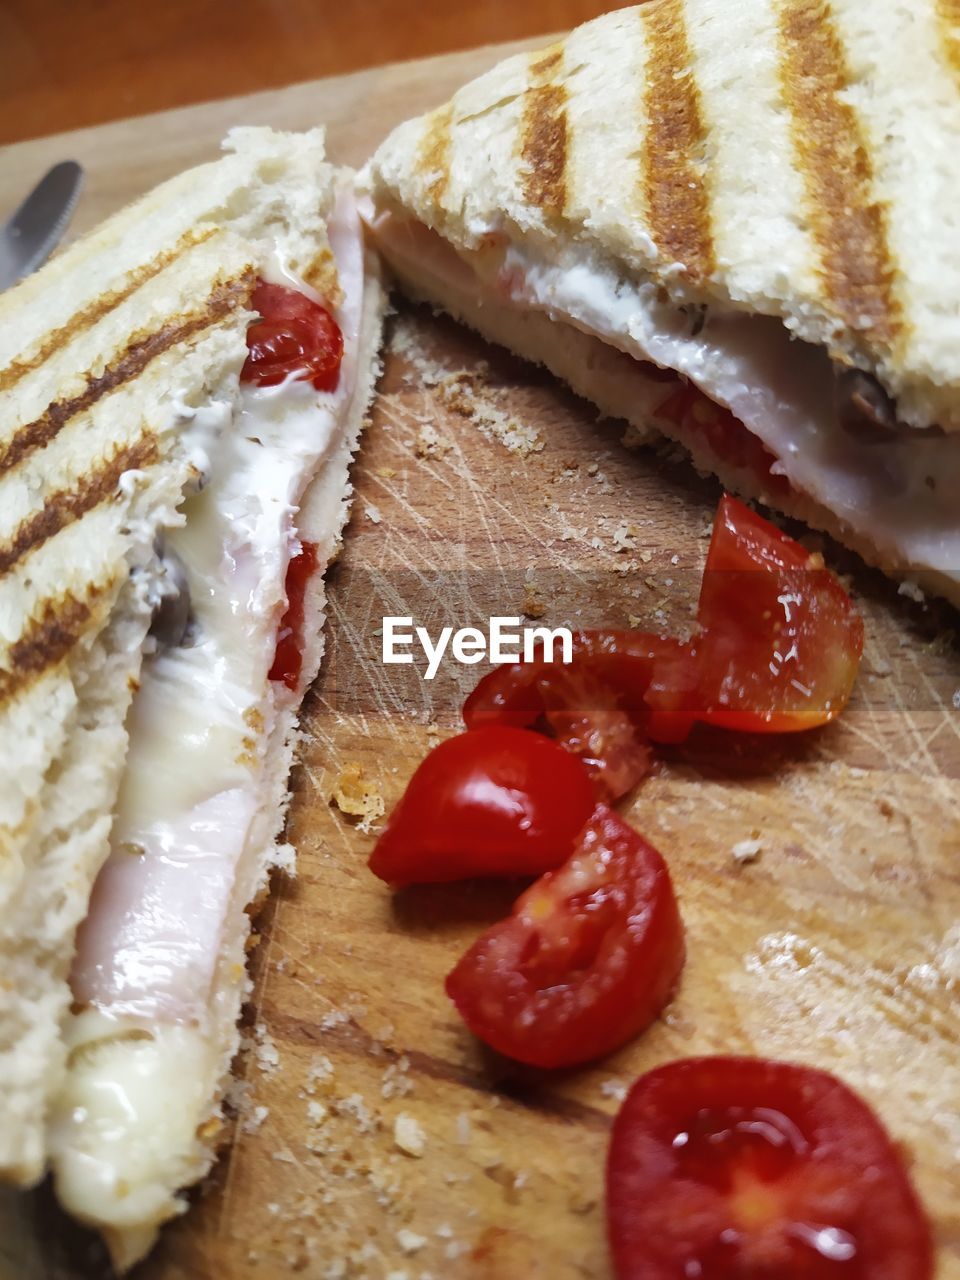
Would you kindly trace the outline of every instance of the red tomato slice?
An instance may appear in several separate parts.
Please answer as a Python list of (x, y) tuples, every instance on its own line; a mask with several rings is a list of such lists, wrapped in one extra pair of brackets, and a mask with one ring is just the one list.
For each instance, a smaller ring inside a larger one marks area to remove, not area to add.
[(679, 430), (680, 436), (694, 446), (702, 440), (712, 455), (719, 460), (751, 474), (762, 490), (775, 495), (790, 493), (790, 484), (786, 477), (771, 470), (777, 459), (756, 436), (726, 408), (712, 401), (696, 388), (688, 384), (681, 384), (673, 394), (655, 410), (653, 416), (671, 422)]
[(701, 590), (698, 615), (704, 633), (696, 644), (698, 669), (697, 717), (709, 723), (754, 732), (791, 732), (827, 723), (841, 712), (853, 689), (863, 645), (863, 625), (846, 591), (819, 559), (732, 496), (724, 495), (717, 514)]
[(611, 810), (600, 805), (578, 839), (575, 852), (560, 870), (545, 874), (518, 899), (511, 915), (482, 936), (447, 977), (446, 990), (472, 1032), (499, 1052), (530, 1065), (549, 1068), (572, 1066), (610, 1053), (641, 1032), (666, 1004), (677, 982), (684, 958), (683, 930), (669, 874), (660, 854)]
[(340, 328), (327, 310), (297, 290), (260, 282), (254, 292), (251, 306), (262, 318), (249, 326), (247, 333), (248, 355), (241, 372), (241, 381), (267, 386), (277, 385), (291, 374), (302, 380), (310, 380), (318, 390), (331, 391), (336, 388), (343, 354), (343, 338)]
[(594, 786), (579, 760), (543, 736), (519, 729), (494, 726), (448, 739), (433, 750), (418, 767), (371, 855), (369, 867), (378, 877), (395, 886), (447, 882), (478, 876), (532, 876), (561, 865), (572, 851), (578, 833), (594, 808)]
[[(703, 635), (689, 643), (639, 632), (596, 631), (576, 633), (571, 663), (516, 663), (499, 667), (483, 679), (464, 704), (464, 718), (469, 728), (490, 722), (534, 726), (545, 716), (556, 724), (563, 712), (580, 726), (570, 740), (596, 739), (594, 772), (633, 786), (646, 770), (635, 763), (631, 782), (621, 764), (622, 744), (629, 740), (622, 719), (613, 730), (604, 724), (612, 707), (620, 707), (645, 737), (658, 742), (682, 742), (695, 721), (751, 732), (792, 732), (828, 723), (840, 713), (852, 692), (863, 644), (863, 625), (843, 587), (819, 559), (728, 494), (720, 502), (697, 610)], [(624, 793), (608, 785), (610, 797)]]
[[(641, 744), (646, 736), (662, 741), (683, 741), (694, 721), (687, 708), (691, 691), (696, 689), (696, 675), (688, 647), (673, 638), (628, 631), (585, 631), (574, 633), (571, 663), (522, 662), (501, 665), (484, 677), (465, 702), (463, 713), (468, 729), (495, 722), (530, 727), (543, 720), (557, 731), (565, 711), (572, 722), (580, 722), (575, 735), (582, 740), (593, 737), (594, 774), (620, 779), (607, 789), (612, 799), (623, 794), (648, 771), (648, 757)], [(634, 734), (628, 732), (624, 716), (634, 725)]]
[(618, 800), (634, 787), (650, 770), (652, 759), (650, 748), (641, 738), (633, 721), (621, 705), (620, 697), (611, 686), (591, 675), (590, 670), (559, 667), (552, 672), (550, 678), (539, 682), (540, 693), (544, 703), (544, 717), (556, 740), (569, 751), (580, 758), (594, 782), (599, 795), (610, 801)]
[(608, 1232), (618, 1280), (929, 1280), (933, 1270), (929, 1228), (892, 1142), (871, 1110), (842, 1083), (822, 1071), (754, 1058), (693, 1058), (656, 1069), (637, 1080), (615, 1120), (607, 1165)]
[(309, 542), (303, 542), (299, 553), (289, 561), (285, 583), (287, 605), (278, 630), (274, 659), (269, 674), (269, 679), (282, 683), (292, 690), (296, 690), (302, 670), (304, 636), (305, 592), (310, 579), (318, 568), (317, 545)]

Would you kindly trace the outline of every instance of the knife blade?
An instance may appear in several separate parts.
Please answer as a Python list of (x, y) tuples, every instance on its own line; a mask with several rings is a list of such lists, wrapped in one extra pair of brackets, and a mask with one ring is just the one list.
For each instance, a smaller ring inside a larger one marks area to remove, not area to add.
[(83, 169), (76, 161), (68, 160), (54, 165), (27, 196), (0, 231), (0, 290), (6, 289), (42, 265), (58, 243), (65, 231), (78, 199), (83, 180)]

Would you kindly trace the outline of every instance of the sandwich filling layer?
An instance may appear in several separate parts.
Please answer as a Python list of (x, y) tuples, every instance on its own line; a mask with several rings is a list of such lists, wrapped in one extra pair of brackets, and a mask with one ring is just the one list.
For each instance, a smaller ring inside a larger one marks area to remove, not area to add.
[[(149, 1224), (190, 1171), (169, 1167), (170, 1152), (190, 1153), (199, 1121), (208, 1115), (222, 1049), (208, 1031), (228, 922), (247, 905), (237, 901), (237, 885), (250, 882), (250, 861), (264, 862), (263, 809), (274, 806), (265, 758), (279, 724), (301, 701), (303, 680), (272, 678), (290, 560), (301, 552), (296, 515), (307, 488), (342, 443), (354, 398), (363, 300), (363, 246), (353, 197), (343, 192), (328, 227), (344, 299), (334, 315), (343, 333), (344, 354), (335, 391), (318, 393), (310, 383), (288, 379), (278, 386), (241, 385), (236, 401), (178, 410), (195, 436), (200, 487), (183, 506), (184, 523), (167, 533), (162, 555), (176, 590), (164, 605), (157, 652), (145, 665), (131, 715), (128, 757), (112, 837), (112, 855), (100, 874), (80, 937), (72, 979), (74, 999), (82, 1010), (68, 1029), (71, 1069), (53, 1140), (60, 1198), (74, 1213), (94, 1221)], [(307, 289), (276, 263), (261, 272), (267, 281)], [(332, 540), (341, 523), (340, 493), (330, 512)]]
[[(846, 526), (877, 547), (886, 568), (930, 568), (960, 580), (960, 530), (955, 513), (955, 496), (960, 478), (960, 439), (940, 431), (854, 434), (842, 425), (836, 403), (834, 369), (825, 349), (794, 339), (778, 319), (739, 312), (677, 306), (653, 281), (632, 279), (581, 244), (572, 243), (550, 254), (494, 229), (480, 238), (482, 249), (458, 249), (402, 211), (370, 211), (370, 222), (385, 253), (422, 281), (431, 276), (448, 288), (545, 314), (555, 322), (568, 324), (642, 362), (678, 372), (713, 401), (729, 409), (771, 456), (770, 473), (830, 511)], [(665, 384), (664, 401), (672, 390)]]

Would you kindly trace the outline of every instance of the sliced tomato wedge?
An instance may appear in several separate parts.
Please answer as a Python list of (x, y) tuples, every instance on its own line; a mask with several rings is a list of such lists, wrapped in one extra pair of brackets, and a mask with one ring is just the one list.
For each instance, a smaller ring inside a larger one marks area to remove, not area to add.
[(633, 720), (622, 707), (620, 697), (612, 686), (592, 675), (589, 670), (558, 667), (549, 678), (538, 683), (544, 706), (544, 718), (556, 740), (581, 760), (597, 787), (598, 795), (613, 802), (625, 795), (649, 772), (652, 762), (652, 752), (640, 734)]
[(873, 1113), (849, 1088), (827, 1073), (795, 1065), (743, 1057), (708, 1057), (676, 1062), (650, 1072), (635, 1083), (615, 1120), (607, 1165), (608, 1232), (618, 1280), (929, 1280), (933, 1266), (930, 1230), (894, 1145)]
[[(637, 742), (682, 742), (696, 721), (754, 733), (799, 731), (827, 723), (838, 715), (850, 697), (863, 647), (863, 624), (844, 588), (817, 557), (728, 494), (718, 509), (698, 606), (701, 634), (689, 643), (641, 632), (597, 631), (575, 633), (571, 663), (512, 663), (496, 668), (483, 679), (464, 704), (467, 727), (500, 722), (549, 729), (584, 757), (611, 799), (623, 794), (647, 772)], [(626, 716), (638, 736), (632, 744)]]
[(472, 1032), (499, 1052), (533, 1066), (549, 1068), (572, 1066), (607, 1054), (639, 1034), (658, 1015), (675, 988), (684, 960), (683, 928), (668, 871), (659, 853), (610, 809), (600, 805), (580, 835), (575, 852), (559, 870), (545, 874), (518, 899), (510, 917), (491, 928), (469, 950), (446, 979), (446, 990)]
[(561, 865), (571, 853), (576, 837), (596, 804), (593, 784), (579, 760), (550, 739), (522, 729), (493, 726), (446, 740), (433, 749), (417, 769), (370, 856), (369, 865), (374, 874), (394, 886), (447, 882), (478, 876), (532, 876)]
[(638, 783), (649, 770), (650, 756), (646, 740), (683, 741), (693, 722), (689, 707), (697, 676), (688, 647), (672, 638), (627, 631), (582, 631), (574, 634), (571, 663), (536, 661), (500, 665), (483, 678), (464, 704), (463, 715), (468, 728), (497, 723), (541, 728), (549, 731), (582, 758), (607, 799), (617, 799)]
[(337, 387), (343, 354), (342, 332), (330, 312), (298, 290), (262, 282), (254, 290), (251, 306), (262, 317), (249, 326), (247, 333), (248, 355), (241, 372), (241, 381), (267, 386), (277, 385), (289, 377), (311, 381), (317, 390), (332, 391)]
[(711, 724), (756, 732), (792, 732), (824, 724), (836, 718), (849, 700), (863, 648), (863, 624), (844, 588), (821, 560), (735, 498), (725, 494), (718, 509), (697, 611), (703, 633), (696, 643), (698, 673), (697, 717)]

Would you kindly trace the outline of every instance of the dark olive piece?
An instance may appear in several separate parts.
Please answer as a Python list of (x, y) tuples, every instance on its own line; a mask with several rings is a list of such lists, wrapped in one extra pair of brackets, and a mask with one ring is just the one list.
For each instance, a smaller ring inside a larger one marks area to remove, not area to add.
[(171, 648), (181, 645), (187, 636), (191, 619), (191, 606), (188, 576), (183, 562), (175, 552), (165, 548), (160, 553), (161, 576), (160, 589), (162, 593), (154, 612), (149, 632), (161, 646)]

